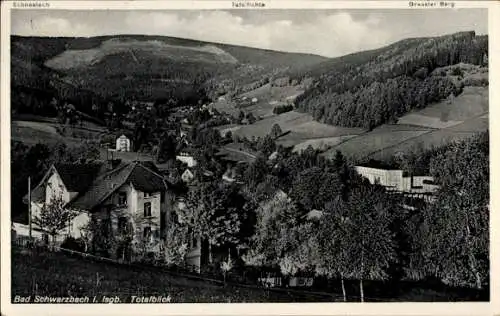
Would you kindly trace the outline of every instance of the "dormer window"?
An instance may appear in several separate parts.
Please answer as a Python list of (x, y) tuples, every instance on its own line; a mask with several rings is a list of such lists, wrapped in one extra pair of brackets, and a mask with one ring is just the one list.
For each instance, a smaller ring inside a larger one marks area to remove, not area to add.
[(120, 192), (118, 195), (118, 204), (121, 205), (126, 205), (127, 203), (127, 196), (126, 192)]

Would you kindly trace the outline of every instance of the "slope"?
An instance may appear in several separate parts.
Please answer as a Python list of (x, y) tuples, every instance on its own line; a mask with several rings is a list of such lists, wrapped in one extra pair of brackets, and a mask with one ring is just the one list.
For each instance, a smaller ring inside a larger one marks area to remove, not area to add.
[(474, 32), (463, 32), (440, 37), (407, 39), (377, 50), (367, 51), (329, 60), (314, 66), (302, 73), (290, 73), (297, 79), (312, 78), (312, 82), (304, 94), (298, 97), (297, 105), (300, 110), (313, 114), (314, 118), (330, 124), (351, 127), (373, 128), (382, 124), (393, 122), (413, 109), (422, 108), (453, 95), (460, 95), (463, 87), (447, 75), (437, 75), (433, 72), (436, 68), (463, 63), (482, 65), (487, 64), (487, 54), (488, 40), (487, 36), (476, 36)]

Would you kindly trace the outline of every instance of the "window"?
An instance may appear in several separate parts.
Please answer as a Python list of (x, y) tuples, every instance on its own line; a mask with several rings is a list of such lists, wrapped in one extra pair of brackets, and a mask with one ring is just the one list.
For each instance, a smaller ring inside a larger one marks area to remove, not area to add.
[(127, 218), (125, 217), (119, 217), (118, 220), (118, 230), (122, 232), (125, 231), (125, 230), (127, 226)]
[(145, 191), (144, 196), (146, 198), (147, 198), (151, 196), (151, 194), (150, 193), (146, 193)]
[(121, 205), (126, 205), (127, 203), (127, 196), (126, 192), (120, 192), (118, 196), (118, 204)]
[(151, 215), (151, 202), (148, 202), (144, 203), (144, 217), (150, 217)]
[(150, 238), (151, 234), (151, 227), (147, 226), (145, 228), (144, 226), (143, 235), (144, 239)]

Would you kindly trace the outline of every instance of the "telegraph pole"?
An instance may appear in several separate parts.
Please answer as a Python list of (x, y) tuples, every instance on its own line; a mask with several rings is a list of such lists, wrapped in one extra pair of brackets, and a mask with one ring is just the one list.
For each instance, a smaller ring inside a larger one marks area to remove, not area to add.
[(31, 179), (29, 175), (28, 180), (28, 199), (29, 217), (29, 237), (31, 241), (32, 235), (32, 217), (31, 200)]

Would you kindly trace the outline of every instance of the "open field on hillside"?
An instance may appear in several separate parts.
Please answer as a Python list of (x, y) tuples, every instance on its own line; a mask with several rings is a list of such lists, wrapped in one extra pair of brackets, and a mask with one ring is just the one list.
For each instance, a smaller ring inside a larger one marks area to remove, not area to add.
[(38, 143), (49, 144), (55, 144), (61, 142), (71, 146), (81, 143), (82, 139), (75, 138), (71, 137), (64, 137), (57, 133), (56, 128), (40, 123), (36, 123), (30, 124), (30, 122), (26, 122), (20, 123), (16, 121), (11, 123), (11, 138), (12, 140), (34, 145)]
[(398, 120), (398, 124), (407, 124), (431, 127), (434, 128), (446, 128), (460, 124), (464, 121), (477, 116), (488, 112), (488, 87), (465, 87), (463, 93), (454, 98), (437, 103), (420, 110), (408, 114), (402, 117)]
[(438, 147), (450, 142), (464, 140), (478, 133), (486, 131), (489, 129), (489, 124), (488, 115), (470, 119), (460, 124), (447, 128), (433, 131), (408, 140), (400, 144), (391, 147), (387, 147), (370, 155), (371, 158), (382, 160), (386, 159), (398, 152), (405, 152), (419, 148), (427, 149), (435, 147)]
[(339, 150), (346, 156), (354, 158), (361, 158), (369, 155), (374, 152), (402, 143), (408, 140), (427, 133), (431, 130), (427, 130), (417, 127), (413, 130), (408, 127), (402, 128), (401, 126), (393, 125), (385, 125), (370, 132), (351, 138), (337, 146), (335, 146), (323, 154), (330, 159)]
[(328, 125), (314, 121), (311, 115), (294, 111), (289, 112), (267, 118), (250, 125), (243, 125), (239, 128), (233, 127), (233, 134), (241, 137), (245, 137), (249, 138), (254, 137), (264, 137), (269, 134), (274, 124), (278, 124), (284, 133), (289, 133), (289, 135), (283, 136), (281, 140), (290, 142), (293, 141), (297, 144), (314, 138), (339, 137), (339, 136), (356, 135), (361, 133), (365, 130), (357, 128), (345, 128)]
[(55, 69), (64, 70), (88, 66), (95, 64), (102, 60), (105, 56), (123, 53), (129, 53), (137, 62), (137, 57), (133, 51), (140, 51), (144, 54), (150, 54), (156, 56), (168, 57), (181, 61), (187, 60), (191, 61), (196, 60), (207, 62), (234, 63), (238, 62), (235, 58), (221, 49), (211, 45), (201, 46), (187, 46), (173, 45), (155, 40), (140, 41), (131, 39), (125, 40), (119, 39), (110, 39), (102, 42), (100, 46), (95, 48), (79, 50), (68, 50), (45, 62), (46, 66)]
[(256, 98), (257, 102), (248, 106), (240, 108), (236, 107), (236, 101), (231, 101), (224, 99), (215, 101), (212, 107), (221, 112), (225, 112), (236, 117), (239, 114), (240, 110), (246, 113), (251, 113), (256, 117), (266, 118), (272, 116), (274, 107), (281, 103), (286, 102), (288, 98), (293, 98), (303, 92), (303, 88), (300, 86), (287, 86), (281, 87), (271, 86), (271, 84), (266, 84), (258, 88), (242, 94), (238, 97), (245, 97), (251, 100), (251, 99)]
[(273, 125), (275, 124), (279, 124), (282, 131), (284, 132), (291, 131), (294, 126), (307, 122), (312, 121), (312, 117), (310, 115), (293, 111), (277, 115), (258, 121), (253, 124), (249, 125), (243, 125), (240, 129), (236, 130), (233, 134), (243, 137), (251, 138), (252, 137), (264, 137), (270, 133)]
[(32, 121), (16, 120), (11, 122), (11, 137), (13, 140), (22, 142), (28, 144), (35, 144), (39, 143), (50, 144), (61, 142), (71, 146), (80, 144), (84, 140), (99, 141), (101, 136), (107, 133), (102, 127), (92, 128), (63, 125), (56, 122), (48, 121)]
[(358, 136), (356, 135), (347, 135), (345, 136), (331, 137), (327, 137), (308, 139), (304, 141), (295, 139), (289, 139), (291, 140), (283, 139), (278, 139), (277, 142), (279, 144), (286, 147), (293, 147), (293, 151), (298, 152), (302, 151), (306, 149), (310, 146), (314, 149), (317, 149), (322, 151), (327, 150), (332, 147), (336, 146), (345, 141), (349, 139)]

